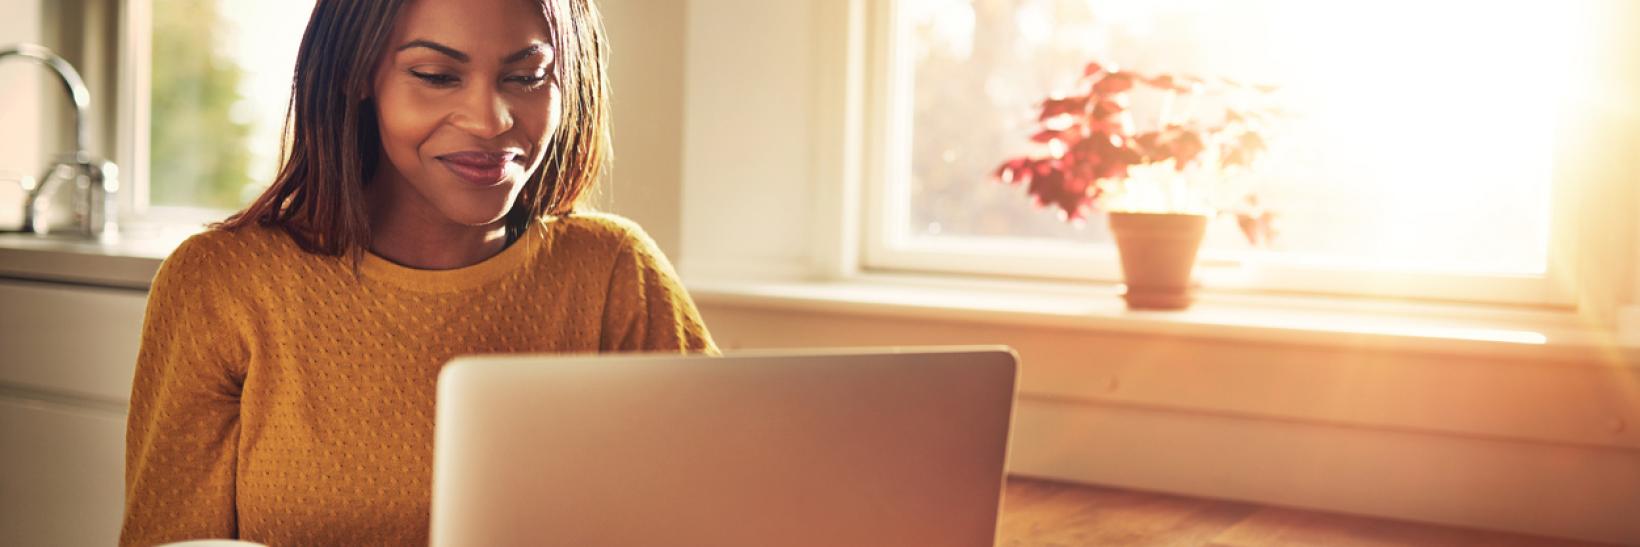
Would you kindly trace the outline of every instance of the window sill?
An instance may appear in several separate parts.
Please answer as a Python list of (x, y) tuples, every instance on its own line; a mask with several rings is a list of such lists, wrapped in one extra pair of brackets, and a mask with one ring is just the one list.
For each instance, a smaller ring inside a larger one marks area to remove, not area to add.
[[(864, 274), (838, 281), (747, 281), (712, 278), (685, 279), (691, 294), (702, 305), (826, 313), (861, 314), (923, 320), (968, 322), (1004, 326), (1096, 331), (1251, 342), (1500, 358), (1512, 360), (1597, 362), (1626, 367), (1640, 367), (1640, 343), (1631, 320), (1618, 332), (1591, 326), (1570, 310), (1340, 298), (1225, 294), (1204, 294), (1189, 310), (1168, 312), (1126, 310), (1117, 285), (1048, 283), (889, 274)], [(1640, 315), (1631, 305), (1628, 316)]]

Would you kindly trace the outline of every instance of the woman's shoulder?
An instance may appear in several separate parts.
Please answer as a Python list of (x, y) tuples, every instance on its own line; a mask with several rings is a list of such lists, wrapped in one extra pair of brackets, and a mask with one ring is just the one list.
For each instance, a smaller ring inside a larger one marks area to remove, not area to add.
[(247, 226), (235, 229), (209, 228), (187, 238), (164, 260), (156, 277), (156, 283), (163, 279), (196, 283), (208, 283), (213, 281), (238, 277), (257, 264), (264, 264), (280, 260), (282, 255), (288, 254), (295, 246), (281, 230), (260, 226)]
[(644, 253), (659, 253), (652, 238), (635, 221), (616, 214), (604, 212), (578, 212), (573, 214), (548, 218), (544, 222), (555, 243), (575, 250), (584, 251), (599, 249), (610, 252), (637, 251)]
[(544, 222), (548, 235), (545, 239), (548, 257), (543, 263), (560, 267), (570, 265), (603, 275), (608, 271), (610, 276), (638, 276), (668, 278), (676, 276), (673, 266), (655, 241), (634, 221), (616, 214), (600, 212), (578, 212), (571, 215), (547, 218)]
[(197, 262), (235, 262), (247, 260), (267, 260), (275, 255), (285, 253), (295, 248), (294, 244), (280, 228), (255, 225), (231, 228), (212, 227), (188, 237), (174, 250), (167, 260), (175, 259)]
[(583, 211), (560, 216), (549, 217), (544, 221), (550, 226), (559, 226), (563, 229), (597, 237), (625, 238), (644, 234), (643, 229), (635, 221), (614, 213), (595, 211)]

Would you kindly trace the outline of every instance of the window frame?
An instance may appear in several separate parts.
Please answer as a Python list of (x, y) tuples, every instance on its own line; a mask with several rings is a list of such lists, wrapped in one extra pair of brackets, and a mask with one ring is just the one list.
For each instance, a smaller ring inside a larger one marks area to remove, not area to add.
[(124, 183), (119, 200), (121, 224), (157, 222), (164, 216), (153, 210), (149, 198), (150, 179), (149, 160), (150, 107), (152, 0), (127, 0), (121, 4), (119, 48), (116, 56), (120, 61), (118, 76), (116, 135), (116, 162), (122, 168)]
[[(910, 235), (906, 199), (911, 145), (909, 116), (893, 114), (908, 111), (912, 74), (909, 57), (900, 35), (903, 0), (871, 0), (867, 9), (868, 49), (864, 79), (868, 101), (866, 130), (861, 140), (868, 159), (862, 178), (863, 221), (860, 264), (863, 271), (966, 275), (1027, 280), (1071, 281), (1118, 284), (1122, 278), (1114, 246), (1025, 240), (968, 244)], [(1548, 256), (1545, 275), (1427, 273), (1301, 266), (1267, 253), (1228, 253), (1204, 248), (1196, 276), (1204, 291), (1242, 293), (1297, 293), (1333, 296), (1427, 300), (1566, 308), (1577, 306), (1577, 276), (1572, 266), (1580, 254), (1568, 212), (1577, 208), (1567, 203), (1583, 190), (1566, 175), (1563, 161), (1556, 161), (1551, 192)], [(1557, 150), (1569, 149), (1557, 138)]]

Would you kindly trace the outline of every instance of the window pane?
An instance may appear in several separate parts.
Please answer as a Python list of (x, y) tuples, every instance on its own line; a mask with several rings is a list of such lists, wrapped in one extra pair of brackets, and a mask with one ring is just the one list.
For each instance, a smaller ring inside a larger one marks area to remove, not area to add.
[(233, 209), (254, 198), (276, 173), (282, 128), (297, 48), (312, 5), (312, 0), (153, 0), (149, 198), (153, 204)]
[[(892, 115), (909, 117), (908, 172), (889, 178), (907, 210), (893, 212), (913, 238), (1048, 238), (1108, 245), (1103, 217), (1096, 216), (1079, 227), (1063, 224), (1053, 209), (1034, 209), (1023, 188), (991, 182), (990, 173), (1006, 158), (1036, 151), (1029, 139), (1036, 130), (1040, 102), (1051, 94), (1072, 92), (1086, 62), (1101, 61), (1146, 74), (1171, 73), (1279, 84), (1283, 108), (1296, 114), (1276, 133), (1271, 157), (1247, 180), (1280, 216), (1280, 235), (1267, 259), (1329, 267), (1470, 273), (1542, 274), (1547, 262), (1549, 195), (1553, 127), (1573, 13), (1566, 2), (1250, 0), (902, 0), (898, 6), (898, 45), (908, 74), (897, 75), (909, 109)], [(1208, 252), (1241, 253), (1251, 249), (1228, 215), (1215, 220), (1207, 242)], [(1141, 131), (1160, 113), (1160, 93), (1141, 91), (1134, 94), (1132, 110)], [(1210, 97), (1195, 105), (1207, 119), (1220, 114)]]

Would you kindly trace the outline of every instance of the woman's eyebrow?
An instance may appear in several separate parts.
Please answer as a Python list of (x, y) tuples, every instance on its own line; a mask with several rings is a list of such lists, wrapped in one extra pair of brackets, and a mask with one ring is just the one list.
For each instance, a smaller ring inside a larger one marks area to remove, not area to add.
[[(409, 49), (418, 47), (430, 49), (463, 63), (469, 62), (471, 58), (468, 54), (448, 46), (433, 41), (422, 39), (417, 39), (406, 43), (395, 49), (395, 53)], [(537, 42), (508, 55), (502, 59), (503, 64), (507, 64), (517, 62), (541, 53), (548, 49), (547, 45)]]
[(470, 56), (460, 51), (445, 45), (432, 41), (421, 39), (416, 39), (399, 46), (394, 53), (417, 47), (431, 49), (445, 55), (459, 62), (465, 63), (470, 61)]
[(518, 51), (508, 55), (502, 60), (502, 64), (508, 64), (520, 61), (543, 52), (547, 50), (547, 45), (543, 43), (537, 42)]

